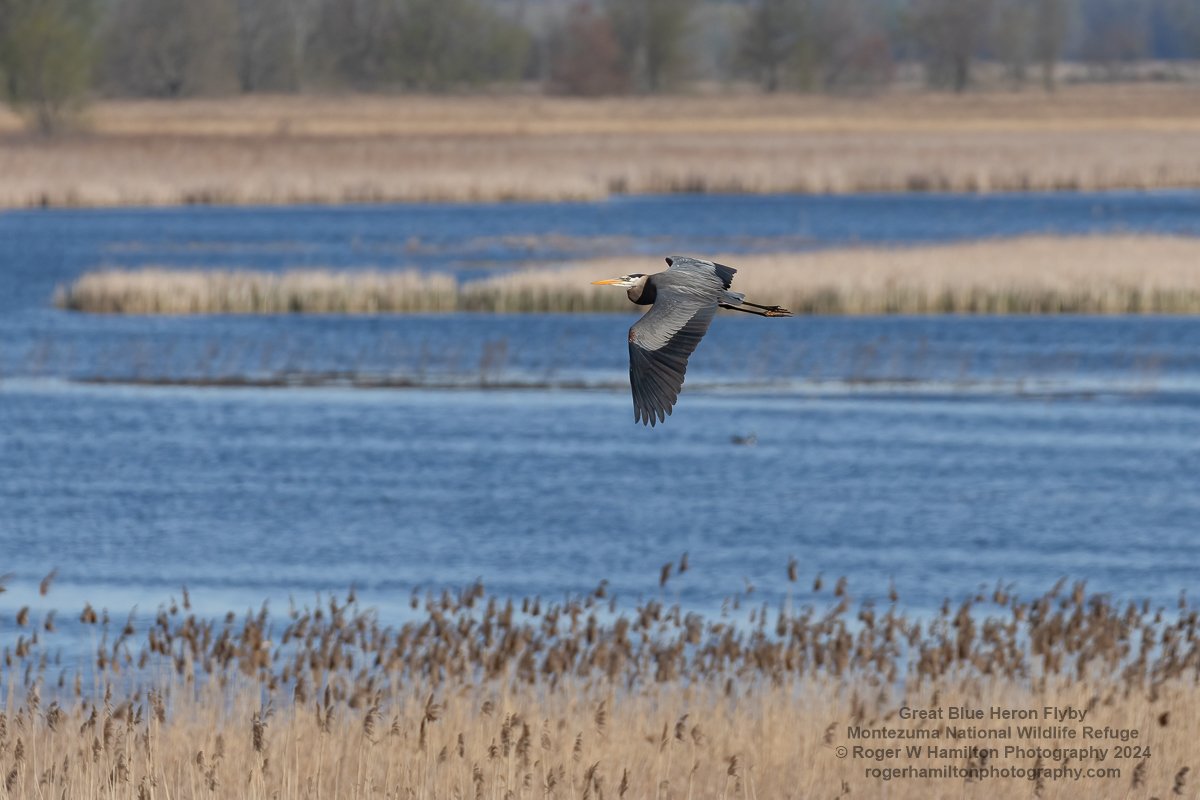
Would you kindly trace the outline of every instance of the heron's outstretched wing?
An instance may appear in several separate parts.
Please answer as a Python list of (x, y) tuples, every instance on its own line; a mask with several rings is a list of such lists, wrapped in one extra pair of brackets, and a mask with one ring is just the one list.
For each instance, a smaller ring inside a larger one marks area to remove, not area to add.
[[(717, 309), (716, 304), (695, 309), (690, 317), (662, 314), (661, 298), (648, 313), (631, 328), (629, 333), (630, 377), (636, 420), (652, 426), (670, 414), (683, 384), (688, 359), (707, 330)], [(661, 334), (667, 337), (657, 346)]]
[(718, 300), (732, 278), (733, 269), (693, 259), (677, 258), (669, 260), (672, 268), (651, 277), (655, 291), (655, 305), (629, 330), (630, 377), (636, 421), (653, 426), (670, 414), (683, 384), (688, 359), (706, 332), (716, 312)]

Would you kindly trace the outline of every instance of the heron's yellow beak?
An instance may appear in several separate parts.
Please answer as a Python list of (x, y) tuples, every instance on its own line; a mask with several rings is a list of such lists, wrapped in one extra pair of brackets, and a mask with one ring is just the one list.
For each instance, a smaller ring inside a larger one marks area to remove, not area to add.
[(622, 283), (622, 279), (618, 278), (611, 278), (609, 279), (598, 280), (591, 283), (594, 285), (611, 285), (618, 284)]

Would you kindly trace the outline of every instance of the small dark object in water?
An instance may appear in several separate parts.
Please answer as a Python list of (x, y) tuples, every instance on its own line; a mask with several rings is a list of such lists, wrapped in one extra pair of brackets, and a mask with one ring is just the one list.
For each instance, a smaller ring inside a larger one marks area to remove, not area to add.
[(731, 443), (740, 446), (755, 446), (757, 443), (757, 437), (755, 433), (751, 433), (745, 436), (739, 435), (735, 435), (731, 436)]

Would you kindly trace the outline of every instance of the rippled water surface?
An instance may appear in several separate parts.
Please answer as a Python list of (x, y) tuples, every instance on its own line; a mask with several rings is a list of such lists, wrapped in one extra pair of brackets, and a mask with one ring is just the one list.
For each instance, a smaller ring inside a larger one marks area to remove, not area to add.
[(634, 425), (625, 374), (627, 316), (194, 317), (181, 319), (72, 316), (49, 306), (53, 287), (98, 264), (275, 267), (310, 265), (442, 269), (465, 275), (600, 254), (767, 251), (862, 241), (903, 243), (1039, 231), (1142, 230), (1200, 235), (1200, 193), (884, 198), (648, 198), (596, 204), (15, 213), (0, 215), (0, 569), (13, 574), (3, 608), (29, 602), (43, 573), (60, 568), (52, 604), (156, 605), (186, 582), (198, 603), (213, 610), (358, 584), (365, 599), (398, 610), (414, 587), (457, 586), (481, 576), (492, 590), (518, 595), (587, 591), (604, 577), (625, 597), (656, 593), (659, 566), (688, 550), (692, 569), (668, 585), (668, 595), (705, 609), (753, 583), (755, 600), (780, 597), (788, 555), (799, 559), (805, 599), (814, 573), (849, 576), (852, 594), (884, 598), (890, 580), (910, 605), (927, 606), (1002, 579), (1031, 594), (1066, 574), (1122, 596), (1172, 600), (1197, 575), (1200, 450), (1200, 321), (1181, 318), (719, 318), (696, 355), (676, 415), (654, 430)]

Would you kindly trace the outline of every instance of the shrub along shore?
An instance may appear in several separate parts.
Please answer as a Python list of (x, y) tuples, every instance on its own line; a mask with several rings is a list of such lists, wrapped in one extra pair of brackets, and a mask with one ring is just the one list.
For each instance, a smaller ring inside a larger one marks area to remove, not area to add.
[[(734, 287), (755, 299), (785, 306), (802, 314), (1047, 314), (1200, 313), (1200, 238), (1149, 236), (1088, 236), (1084, 237), (1031, 237), (928, 246), (885, 248), (851, 248), (772, 255), (717, 255), (712, 258), (740, 269)], [(134, 269), (106, 268), (87, 273), (56, 292), (55, 305), (72, 311), (127, 314), (267, 314), (300, 313), (363, 314), (474, 311), (511, 313), (628, 311), (633, 309), (622, 291), (590, 285), (593, 279), (666, 268), (654, 259), (639, 257), (580, 261), (567, 268), (539, 268), (462, 283), (447, 275), (412, 271), (346, 270), (295, 270), (278, 273), (244, 270)]]

